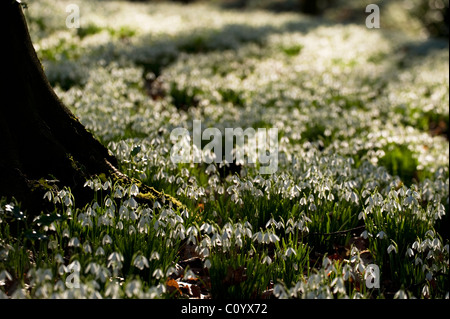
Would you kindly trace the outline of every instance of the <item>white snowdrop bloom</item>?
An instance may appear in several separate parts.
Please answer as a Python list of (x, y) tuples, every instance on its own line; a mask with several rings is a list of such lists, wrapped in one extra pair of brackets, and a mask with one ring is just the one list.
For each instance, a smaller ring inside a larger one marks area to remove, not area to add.
[(155, 210), (161, 209), (162, 206), (161, 205), (158, 201), (155, 201), (153, 207), (154, 211)]
[(137, 209), (138, 205), (137, 201), (133, 198), (135, 197), (131, 197), (128, 201), (128, 207), (130, 207), (132, 209)]
[(134, 297), (140, 298), (142, 295), (142, 285), (141, 281), (136, 279), (126, 284), (125, 291), (125, 293), (129, 298)]
[(206, 168), (205, 173), (209, 175), (213, 174), (217, 172), (216, 166), (213, 164), (211, 164)]
[(112, 252), (108, 257), (108, 262), (109, 260), (108, 266), (113, 263), (118, 263), (116, 264), (123, 262), (124, 258), (123, 255), (118, 252)]
[(112, 199), (108, 197), (105, 201), (105, 206), (107, 207), (111, 207), (113, 205), (113, 201), (111, 200)]
[(93, 181), (92, 180), (88, 180), (84, 183), (84, 187), (87, 187), (93, 189), (94, 185)]
[(204, 263), (204, 267), (208, 269), (210, 269), (212, 265), (210, 259), (206, 259)]
[(415, 262), (416, 267), (418, 264), (423, 264), (423, 263), (422, 259), (417, 256), (416, 255)]
[[(201, 248), (199, 252), (200, 255), (204, 257), (209, 257), (210, 253), (209, 249), (206, 247), (202, 248)], [(239, 247), (239, 244), (238, 245)]]
[(52, 201), (53, 193), (51, 191), (47, 191), (44, 195), (43, 199), (47, 199), (50, 203)]
[(100, 280), (103, 284), (104, 283), (111, 277), (111, 272), (105, 267), (100, 267), (100, 268), (97, 272), (97, 274), (96, 279)]
[(361, 237), (365, 239), (367, 239), (369, 236), (369, 234), (367, 230), (366, 230), (362, 232), (360, 236)]
[(273, 289), (273, 293), (276, 298), (281, 299), (286, 299), (288, 296), (286, 291), (284, 287), (280, 284), (276, 284)]
[(157, 269), (153, 272), (152, 276), (159, 280), (160, 279), (164, 276), (164, 274), (162, 270), (158, 268), (159, 269)]
[(429, 230), (425, 233), (425, 237), (429, 237), (434, 238), (435, 236), (435, 234), (433, 230)]
[(406, 254), (408, 257), (413, 257), (414, 255), (414, 251), (410, 248), (408, 248)]
[(88, 254), (92, 253), (92, 249), (90, 244), (88, 244), (90, 243), (86, 241), (83, 245), (83, 251)]
[(206, 234), (210, 234), (214, 232), (215, 230), (213, 226), (208, 223), (204, 223), (200, 228), (200, 231), (204, 231)]
[(137, 196), (139, 193), (139, 189), (137, 185), (133, 183), (130, 188), (129, 191), (130, 196)]
[(150, 257), (150, 260), (160, 260), (160, 255), (157, 251), (153, 251)]
[(139, 269), (142, 270), (145, 268), (149, 268), (149, 264), (148, 260), (145, 256), (139, 255), (138, 257), (137, 255), (133, 262), (133, 265)]
[(301, 204), (299, 205), (305, 206), (307, 204), (307, 200), (306, 197), (302, 197), (304, 198), (301, 198), (299, 203)]
[(361, 211), (358, 215), (358, 220), (364, 219), (364, 220), (366, 219), (366, 215), (365, 211)]
[(105, 234), (102, 239), (102, 245), (104, 246), (112, 244), (112, 242), (113, 242), (111, 237), (107, 234)]
[(422, 289), (422, 295), (426, 298), (428, 298), (430, 296), (430, 292), (429, 287), (428, 285), (424, 285)]
[(68, 228), (65, 228), (62, 233), (62, 237), (65, 238), (69, 238), (70, 236), (70, 232)]
[(91, 274), (96, 276), (98, 272), (100, 269), (100, 265), (94, 262), (91, 262), (86, 266), (85, 271), (86, 274), (90, 272)]
[(262, 264), (265, 264), (270, 265), (272, 263), (272, 259), (268, 256), (265, 256), (262, 261)]
[(350, 279), (350, 277), (354, 279), (355, 279), (355, 277), (351, 268), (348, 264), (345, 264), (343, 268), (343, 279), (346, 281)]
[(334, 287), (333, 292), (333, 294), (340, 293), (340, 294), (344, 294), (346, 293), (344, 281), (342, 277), (337, 277), (331, 282), (330, 287)]
[(58, 242), (56, 240), (52, 240), (50, 241), (49, 241), (48, 245), (48, 249), (53, 250), (57, 249), (58, 247)]
[(439, 239), (437, 238), (435, 238), (432, 243), (432, 248), (435, 250), (440, 250), (441, 246), (441, 243)]
[(69, 241), (68, 246), (71, 247), (78, 247), (80, 246), (80, 242), (78, 238), (76, 237), (72, 237)]
[(55, 255), (55, 262), (59, 264), (64, 263), (64, 260), (61, 254), (60, 255), (59, 253)]
[(408, 296), (404, 290), (400, 290), (396, 292), (394, 296), (394, 299), (408, 299)]
[(380, 231), (376, 236), (378, 238), (382, 239), (388, 236), (386, 234), (384, 231)]
[(120, 186), (119, 186), (115, 189), (114, 194), (114, 198), (120, 199), (124, 197), (123, 188)]
[(196, 236), (198, 235), (198, 231), (196, 227), (195, 226), (191, 226), (186, 230), (186, 234), (189, 236)]
[(365, 267), (363, 263), (361, 262), (357, 264), (355, 268), (361, 273), (364, 273), (366, 268)]
[(393, 251), (395, 253), (397, 253), (397, 251), (396, 247), (392, 244), (387, 248), (388, 255), (389, 254)]

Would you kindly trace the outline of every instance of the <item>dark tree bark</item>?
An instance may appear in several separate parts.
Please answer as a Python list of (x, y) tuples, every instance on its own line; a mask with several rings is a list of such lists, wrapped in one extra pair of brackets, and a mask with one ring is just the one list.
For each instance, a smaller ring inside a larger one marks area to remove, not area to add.
[[(122, 179), (124, 183), (131, 182), (129, 178), (119, 172), (116, 168), (118, 164), (116, 158), (89, 132), (85, 128), (65, 105), (59, 100), (48, 81), (32, 44), (21, 5), (12, 0), (0, 0), (0, 18), (2, 26), (3, 76), (4, 81), (1, 86), (0, 119), (0, 196), (15, 197), (28, 210), (36, 214), (40, 212), (43, 194), (50, 185), (69, 186), (76, 195), (76, 199), (88, 202), (92, 197), (92, 193), (83, 186), (87, 178), (102, 174)], [(148, 193), (146, 199), (154, 199), (164, 195), (144, 185), (141, 190)]]

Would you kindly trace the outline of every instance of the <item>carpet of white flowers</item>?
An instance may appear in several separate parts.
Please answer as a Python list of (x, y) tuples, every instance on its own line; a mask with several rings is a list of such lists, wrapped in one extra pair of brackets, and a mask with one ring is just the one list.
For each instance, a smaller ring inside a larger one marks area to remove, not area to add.
[[(90, 204), (81, 208), (68, 188), (48, 192), (45, 197), (55, 208), (33, 219), (27, 217), (16, 202), (0, 200), (0, 297), (34, 298), (449, 298), (449, 256), (448, 229), (449, 189), (449, 143), (448, 139), (449, 103), (449, 53), (447, 44), (392, 31), (367, 29), (363, 24), (338, 25), (292, 13), (249, 12), (229, 11), (206, 5), (138, 4), (127, 2), (76, 1), (81, 10), (81, 29), (66, 29), (66, 5), (75, 1), (29, 1), (26, 15), (32, 39), (49, 79), (61, 99), (81, 121), (120, 160), (120, 171), (179, 199), (185, 206), (178, 211), (163, 201), (150, 206), (135, 201), (140, 185), (125, 188), (113, 181), (94, 179), (84, 185), (98, 191)], [(192, 132), (193, 120), (202, 120), (202, 128), (279, 128), (279, 170), (273, 175), (260, 175), (256, 164), (173, 164), (170, 159), (172, 144), (170, 132), (180, 126)], [(368, 265), (379, 266), (379, 288), (368, 285)]]

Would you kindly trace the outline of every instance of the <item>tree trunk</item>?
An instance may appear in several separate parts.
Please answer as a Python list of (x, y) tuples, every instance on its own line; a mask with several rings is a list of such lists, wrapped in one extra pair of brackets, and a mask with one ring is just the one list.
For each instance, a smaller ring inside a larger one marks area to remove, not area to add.
[[(55, 184), (59, 187), (70, 186), (78, 201), (89, 202), (93, 194), (83, 186), (87, 178), (102, 174), (116, 178), (122, 178), (125, 183), (132, 181), (117, 170), (117, 159), (89, 132), (85, 128), (63, 103), (59, 100), (48, 81), (32, 44), (23, 12), (20, 4), (12, 0), (0, 0), (0, 18), (2, 26), (3, 76), (4, 82), (1, 87), (0, 122), (0, 196), (15, 197), (30, 212), (37, 215), (41, 210), (42, 196), (49, 184)], [(142, 189), (151, 193), (153, 199), (163, 195), (146, 186)]]

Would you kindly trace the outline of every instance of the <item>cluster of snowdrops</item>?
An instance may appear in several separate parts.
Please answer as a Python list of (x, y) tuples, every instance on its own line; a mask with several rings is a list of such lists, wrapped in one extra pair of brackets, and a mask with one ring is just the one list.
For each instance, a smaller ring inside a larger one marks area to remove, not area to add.
[[(177, 198), (184, 206), (178, 210), (165, 200), (150, 205), (138, 203), (139, 184), (127, 187), (99, 177), (86, 182), (85, 186), (96, 191), (91, 204), (80, 208), (69, 188), (49, 190), (45, 197), (55, 208), (31, 219), (15, 202), (0, 200), (0, 297), (27, 298), (368, 298), (448, 298), (449, 249), (448, 240), (449, 176), (449, 141), (439, 128), (448, 128), (449, 80), (449, 48), (433, 47), (424, 54), (418, 48), (429, 42), (425, 38), (367, 29), (362, 25), (337, 25), (292, 13), (278, 14), (260, 11), (243, 12), (227, 11), (206, 5), (146, 4), (78, 1), (82, 10), (82, 28), (69, 30), (65, 25), (65, 3), (30, 2), (26, 14), (33, 42), (49, 79), (61, 99), (83, 123), (118, 158), (122, 172)], [(179, 126), (192, 132), (193, 120), (201, 120), (203, 128), (279, 128), (278, 172), (270, 175), (259, 175), (258, 163), (176, 164), (171, 161), (171, 132)], [(366, 269), (370, 264), (379, 267), (379, 288), (368, 287)], [(202, 267), (183, 266), (190, 257), (200, 261)], [(18, 230), (10, 229), (10, 220)]]

